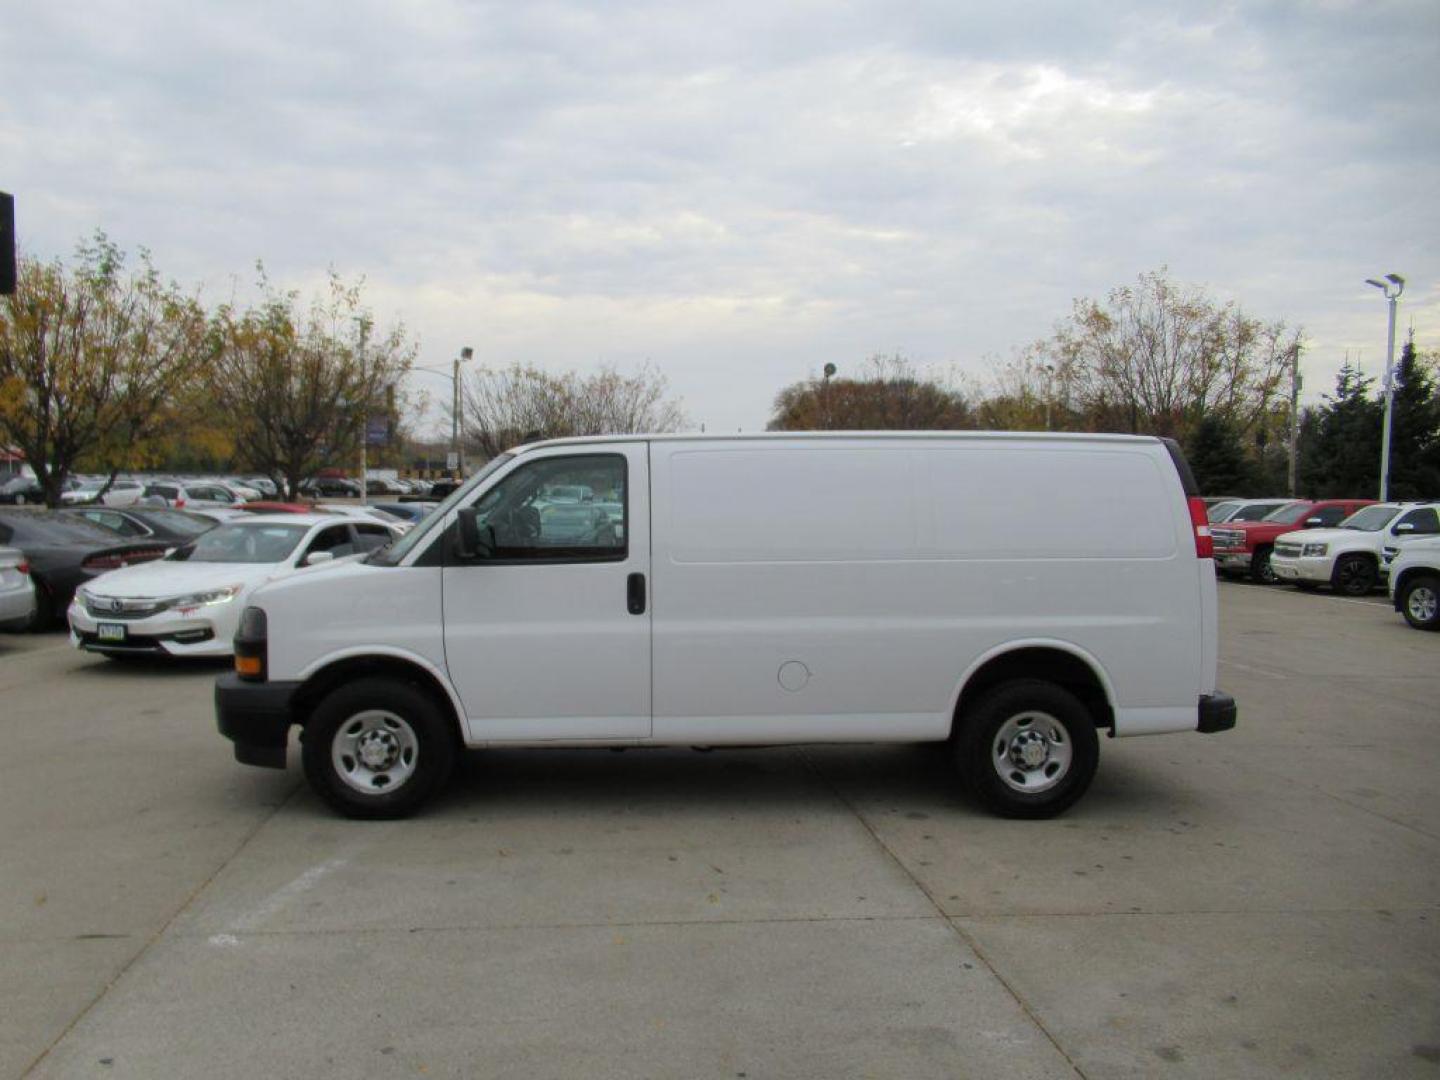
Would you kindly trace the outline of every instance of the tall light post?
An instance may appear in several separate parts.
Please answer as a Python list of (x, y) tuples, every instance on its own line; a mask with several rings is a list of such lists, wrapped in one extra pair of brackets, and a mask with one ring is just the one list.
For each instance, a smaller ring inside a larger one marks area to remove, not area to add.
[(463, 451), (460, 441), (462, 397), (460, 379), (460, 363), (473, 359), (473, 349), (467, 346), (462, 348), (453, 363), (452, 390), (452, 448), (458, 468), (458, 479), (464, 479), (464, 466)]
[(1385, 274), (1384, 281), (1367, 278), (1366, 283), (1381, 290), (1388, 303), (1389, 311), (1386, 362), (1384, 383), (1385, 393), (1385, 405), (1382, 432), (1380, 487), (1379, 499), (1383, 502), (1388, 498), (1394, 379), (1394, 352), (1395, 330), (1398, 300), (1404, 290), (1406, 280), (1397, 273)]
[(1298, 482), (1298, 444), (1300, 420), (1299, 411), (1299, 395), (1301, 387), (1300, 362), (1300, 344), (1298, 338), (1291, 350), (1291, 381), (1287, 479), (1288, 493), (1292, 498), (1296, 495)]
[(367, 459), (368, 441), (368, 409), (370, 393), (366, 373), (366, 346), (370, 325), (369, 316), (358, 316), (354, 319), (359, 325), (359, 361), (361, 392), (361, 415), (360, 468), (359, 481), (361, 506), (368, 505), (368, 463)]

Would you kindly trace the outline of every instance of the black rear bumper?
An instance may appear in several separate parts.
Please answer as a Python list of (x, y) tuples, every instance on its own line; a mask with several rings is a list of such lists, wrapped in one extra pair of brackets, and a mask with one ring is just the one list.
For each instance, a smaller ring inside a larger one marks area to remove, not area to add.
[(296, 722), (292, 707), (293, 698), (301, 683), (296, 682), (246, 682), (233, 672), (218, 676), (215, 688), (217, 723), (220, 733), (234, 742), (234, 756), (240, 763), (275, 768), (285, 768), (289, 727)]
[(1236, 725), (1238, 708), (1235, 700), (1229, 695), (1217, 691), (1215, 694), (1201, 696), (1199, 703), (1198, 725), (1197, 730), (1202, 733), (1214, 733), (1233, 729)]

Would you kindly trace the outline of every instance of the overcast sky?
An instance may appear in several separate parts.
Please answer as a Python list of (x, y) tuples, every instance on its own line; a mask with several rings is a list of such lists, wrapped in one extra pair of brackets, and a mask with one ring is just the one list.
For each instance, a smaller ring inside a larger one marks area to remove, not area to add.
[[(261, 257), (279, 283), (308, 288), (333, 268), (368, 280), (367, 297), (382, 324), (402, 319), (421, 343), (421, 365), (444, 368), (463, 344), (483, 363), (530, 362), (554, 370), (656, 365), (695, 422), (713, 431), (763, 428), (777, 389), (833, 363), (854, 373), (872, 353), (904, 353), (925, 374), (984, 373), (1054, 327), (1077, 296), (1098, 296), (1159, 265), (1256, 315), (1304, 326), (1306, 398), (1328, 389), (1347, 351), (1373, 373), (1384, 363), (1385, 305), (1363, 279), (1393, 271), (1409, 278), (1400, 317), (1424, 349), (1440, 348), (1440, 5), (1437, 0), (1229, 4), (924, 2), (520, 3), (155, 0), (11, 1), (0, 18), (0, 188), (16, 194), (20, 243), (32, 255), (62, 255), (98, 226), (125, 247), (148, 246), (164, 272), (226, 299)], [(415, 387), (448, 394), (443, 380), (416, 378)]]

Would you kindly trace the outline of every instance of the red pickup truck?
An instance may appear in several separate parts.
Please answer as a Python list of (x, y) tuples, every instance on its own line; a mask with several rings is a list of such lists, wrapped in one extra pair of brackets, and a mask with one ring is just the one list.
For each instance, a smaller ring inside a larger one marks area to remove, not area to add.
[(1363, 499), (1340, 499), (1336, 500), (1298, 500), (1281, 507), (1262, 520), (1254, 522), (1232, 522), (1213, 526), (1211, 530), (1217, 571), (1228, 574), (1247, 574), (1258, 583), (1273, 584), (1276, 579), (1269, 562), (1275, 540), (1280, 535), (1300, 529), (1333, 526), (1363, 507), (1373, 504), (1375, 500)]

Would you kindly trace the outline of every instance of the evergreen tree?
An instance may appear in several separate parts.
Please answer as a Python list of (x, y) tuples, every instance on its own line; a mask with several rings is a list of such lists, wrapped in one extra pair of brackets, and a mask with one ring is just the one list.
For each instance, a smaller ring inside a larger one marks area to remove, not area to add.
[(1327, 396), (1311, 446), (1302, 466), (1302, 488), (1308, 496), (1327, 498), (1373, 497), (1379, 486), (1380, 433), (1383, 416), (1383, 404), (1372, 399), (1369, 392), (1374, 380), (1364, 376), (1347, 361), (1338, 374), (1335, 394)]
[(1394, 499), (1440, 498), (1440, 397), (1437, 392), (1433, 373), (1417, 354), (1412, 336), (1405, 344), (1397, 367), (1393, 401), (1389, 485), (1389, 496)]
[(1250, 468), (1245, 456), (1240, 439), (1232, 424), (1219, 414), (1209, 413), (1202, 418), (1188, 441), (1187, 458), (1202, 493), (1215, 495), (1240, 493), (1250, 488)]

